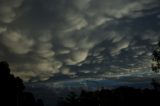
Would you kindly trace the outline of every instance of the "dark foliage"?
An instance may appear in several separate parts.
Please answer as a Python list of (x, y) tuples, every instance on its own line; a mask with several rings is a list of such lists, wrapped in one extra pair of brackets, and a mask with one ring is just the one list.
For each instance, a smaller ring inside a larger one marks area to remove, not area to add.
[(157, 74), (159, 72), (160, 66), (160, 41), (155, 47), (155, 48), (152, 53), (153, 56), (152, 61), (153, 61), (152, 66), (152, 71), (156, 72)]
[(158, 90), (154, 89), (137, 89), (129, 87), (121, 87), (114, 89), (110, 90), (106, 89), (96, 90), (98, 91), (88, 91), (82, 90), (79, 96), (77, 96), (73, 93), (70, 93), (69, 96), (68, 96), (64, 98), (60, 98), (57, 104), (57, 106), (142, 106), (149, 105), (156, 106), (160, 105), (160, 101), (159, 103), (160, 97), (160, 93)]
[(28, 92), (26, 92), (24, 91), (25, 87), (22, 80), (18, 77), (14, 77), (14, 75), (10, 74), (9, 64), (8, 63), (3, 61), (4, 62), (0, 62), (0, 106), (29, 106), (44, 106), (42, 100), (38, 100), (36, 101), (32, 93)]

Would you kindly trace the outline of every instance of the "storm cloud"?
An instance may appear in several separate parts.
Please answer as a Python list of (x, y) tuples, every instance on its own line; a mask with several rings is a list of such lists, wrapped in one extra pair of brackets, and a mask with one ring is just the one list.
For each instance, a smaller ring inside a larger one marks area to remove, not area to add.
[(159, 25), (159, 19), (160, 9), (159, 0), (99, 0), (101, 1), (93, 0), (21, 0), (0, 0), (0, 60), (5, 60), (10, 62), (13, 73), (26, 81), (42, 81), (54, 78), (57, 75), (67, 76), (71, 78), (81, 78), (85, 77), (87, 78), (94, 77), (99, 78), (104, 77), (117, 77), (134, 75), (147, 74), (151, 75), (150, 68), (150, 59), (153, 45), (157, 43), (160, 36)]

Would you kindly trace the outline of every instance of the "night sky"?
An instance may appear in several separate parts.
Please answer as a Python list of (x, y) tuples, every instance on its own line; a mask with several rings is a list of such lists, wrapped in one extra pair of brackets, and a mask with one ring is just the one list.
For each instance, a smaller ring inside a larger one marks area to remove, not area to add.
[(45, 87), (53, 88), (62, 87), (86, 87), (109, 86), (129, 85), (132, 84), (136, 87), (138, 83), (145, 85), (151, 78), (160, 76), (151, 71), (152, 53), (154, 46), (160, 40), (160, 5), (159, 0), (0, 0), (0, 59), (9, 62), (13, 74), (22, 78), (25, 83), (36, 85), (45, 85)]

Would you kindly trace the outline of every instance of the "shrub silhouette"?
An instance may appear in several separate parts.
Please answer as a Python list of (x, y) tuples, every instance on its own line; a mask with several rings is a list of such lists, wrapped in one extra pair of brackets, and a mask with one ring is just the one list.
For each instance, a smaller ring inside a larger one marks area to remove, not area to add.
[(43, 106), (43, 102), (38, 100), (39, 101), (36, 101), (32, 93), (28, 92), (26, 92), (24, 91), (25, 87), (22, 80), (18, 77), (14, 77), (14, 75), (10, 74), (10, 70), (9, 65), (7, 62), (3, 61), (1, 62), (0, 63), (0, 106), (4, 105), (5, 106)]

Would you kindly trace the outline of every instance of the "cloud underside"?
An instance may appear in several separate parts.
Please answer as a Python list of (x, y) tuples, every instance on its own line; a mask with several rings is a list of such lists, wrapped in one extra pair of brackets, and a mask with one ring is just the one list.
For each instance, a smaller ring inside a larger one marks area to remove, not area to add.
[[(44, 0), (0, 0), (0, 60), (6, 60), (11, 63), (11, 67), (14, 74), (21, 77), (26, 81), (33, 80), (31, 81), (47, 80), (57, 75), (66, 76), (73, 78), (89, 77), (93, 76), (106, 77), (117, 77), (135, 75), (142, 75), (150, 74), (149, 68), (150, 66), (151, 47), (158, 42), (160, 35), (158, 28), (159, 26), (159, 15), (160, 11), (158, 10), (159, 6), (158, 0), (106, 0), (96, 1), (98, 0)], [(155, 23), (154, 26), (150, 23)]]

